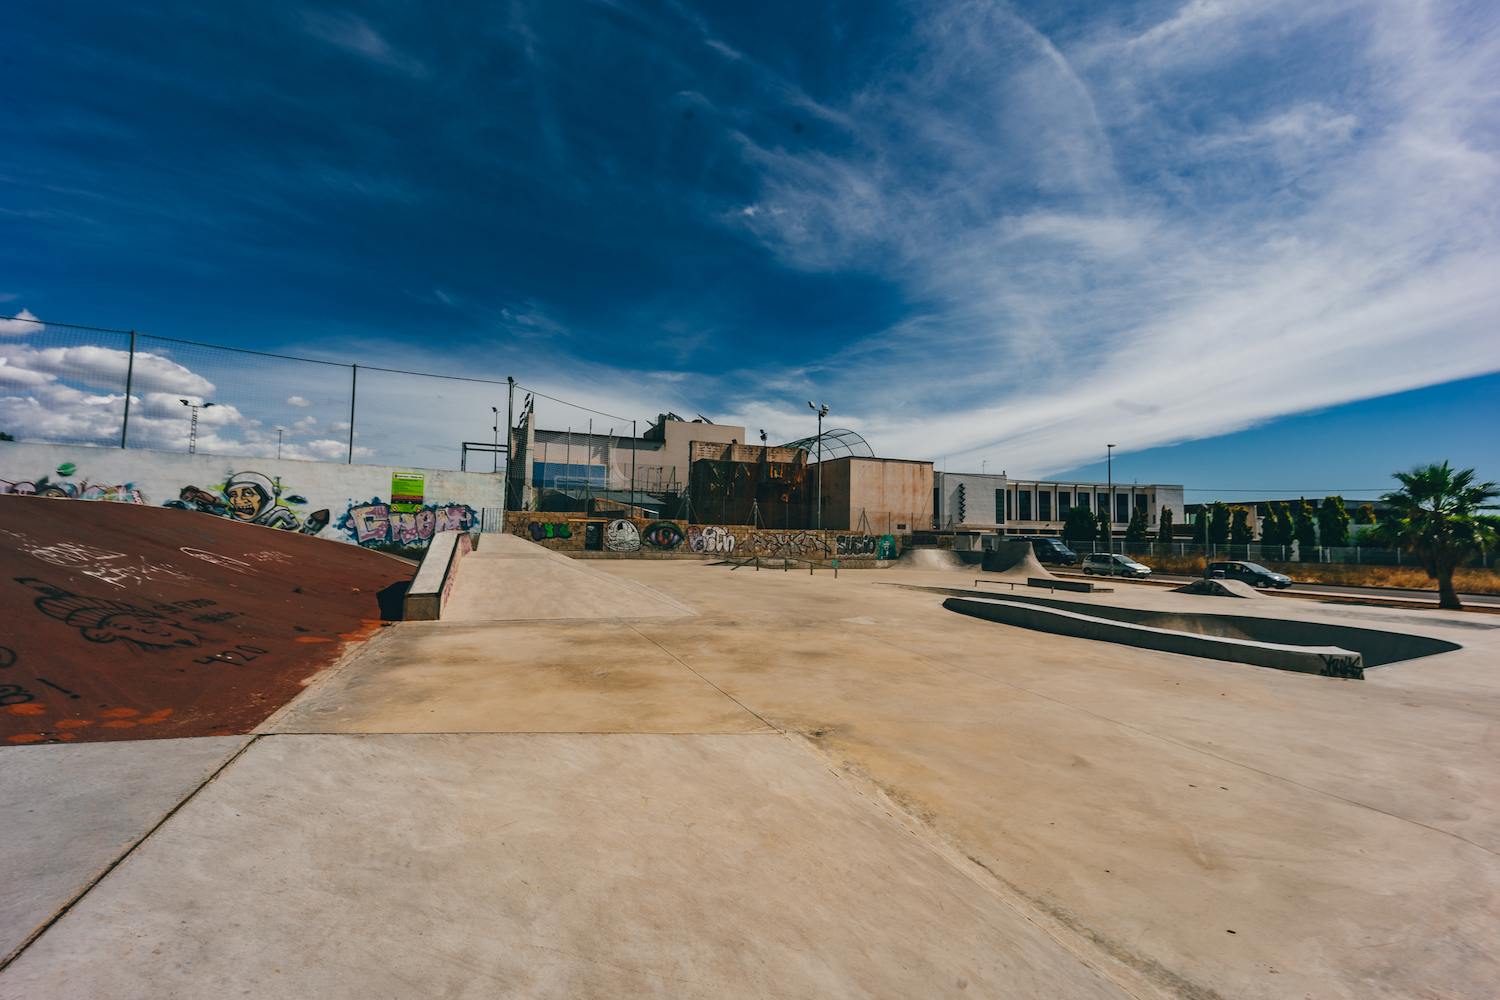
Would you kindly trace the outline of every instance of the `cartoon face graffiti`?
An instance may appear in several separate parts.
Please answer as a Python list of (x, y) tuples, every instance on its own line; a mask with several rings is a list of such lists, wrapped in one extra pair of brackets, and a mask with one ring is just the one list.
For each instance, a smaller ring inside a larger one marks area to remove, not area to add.
[(605, 536), (605, 547), (611, 551), (628, 552), (640, 550), (640, 533), (636, 527), (630, 520), (618, 519), (610, 522), (607, 526)]
[(276, 503), (280, 490), (267, 476), (252, 472), (236, 473), (226, 484), (223, 491), (230, 507), (231, 516), (236, 519), (261, 524), (280, 527), (289, 522), (295, 528), (296, 516), (287, 508)]
[(79, 596), (45, 584), (38, 580), (31, 579), (21, 581), (45, 594), (35, 602), (37, 608), (44, 613), (80, 630), (83, 637), (91, 642), (108, 643), (122, 640), (144, 648), (157, 650), (199, 646), (199, 638), (178, 621), (163, 614), (123, 602)]
[(684, 539), (682, 532), (675, 524), (669, 521), (657, 521), (647, 526), (643, 535), (644, 542), (652, 547), (668, 550), (674, 549), (682, 543)]

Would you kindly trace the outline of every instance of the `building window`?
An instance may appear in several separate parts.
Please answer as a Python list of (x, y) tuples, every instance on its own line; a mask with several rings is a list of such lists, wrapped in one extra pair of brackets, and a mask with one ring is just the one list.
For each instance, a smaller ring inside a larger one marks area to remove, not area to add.
[(1005, 523), (1006, 519), (1005, 502), (1005, 491), (1001, 489), (995, 489), (995, 519), (996, 523)]
[(1051, 508), (1052, 494), (1052, 490), (1039, 490), (1037, 495), (1038, 507), (1038, 520), (1043, 521), (1048, 521), (1052, 520), (1052, 512)]
[(1058, 507), (1059, 513), (1066, 511), (1071, 505), (1071, 495), (1070, 491), (1058, 491)]
[(1032, 491), (1028, 490), (1018, 490), (1018, 519), (1022, 521), (1028, 521), (1032, 520), (1032, 502)]
[(1091, 494), (1086, 492), (1079, 492), (1077, 495), (1077, 504), (1087, 510), (1090, 509)]
[(1007, 522), (1012, 516), (1012, 490), (1006, 490), (1005, 499), (1005, 518)]
[(1115, 503), (1116, 511), (1115, 521), (1119, 522), (1128, 522), (1130, 513), (1129, 506), (1129, 496), (1125, 494), (1116, 494), (1116, 499)]

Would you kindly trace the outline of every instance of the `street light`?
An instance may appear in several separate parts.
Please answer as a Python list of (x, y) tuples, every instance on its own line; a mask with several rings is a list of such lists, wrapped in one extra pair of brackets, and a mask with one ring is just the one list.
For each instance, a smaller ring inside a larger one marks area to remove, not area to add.
[(818, 465), (816, 521), (816, 527), (821, 531), (822, 472), (821, 463), (821, 427), (823, 418), (829, 411), (829, 407), (825, 405), (820, 406), (809, 401), (808, 405), (816, 412), (818, 421), (817, 444)]
[(1115, 518), (1115, 501), (1112, 483), (1112, 450), (1116, 445), (1107, 444), (1107, 470), (1108, 484), (1106, 520), (1107, 530), (1106, 541), (1108, 546), (1107, 551), (1112, 553), (1112, 528)]
[(280, 460), (282, 451), (283, 433), (283, 428), (279, 427), (277, 428), (278, 438), (278, 442), (277, 459)]
[(196, 443), (198, 412), (200, 408), (204, 409), (216, 405), (211, 402), (196, 404), (183, 397), (180, 402), (191, 409), (191, 416), (189, 450), (190, 454), (195, 454), (196, 448)]

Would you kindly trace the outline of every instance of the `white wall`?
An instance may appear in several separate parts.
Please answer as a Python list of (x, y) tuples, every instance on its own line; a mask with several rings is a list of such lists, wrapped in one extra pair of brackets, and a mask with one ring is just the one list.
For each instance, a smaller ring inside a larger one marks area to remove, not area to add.
[[(0, 442), (0, 492), (46, 492), (60, 496), (143, 503), (154, 506), (182, 503), (194, 508), (193, 497), (227, 516), (349, 542), (424, 545), (435, 532), (473, 527), (481, 509), (502, 507), (501, 477), (494, 474), (380, 466), (59, 445)], [(390, 509), (392, 472), (419, 473), (424, 477), (421, 510), (397, 511)], [(327, 509), (328, 522), (319, 528), (315, 514)]]

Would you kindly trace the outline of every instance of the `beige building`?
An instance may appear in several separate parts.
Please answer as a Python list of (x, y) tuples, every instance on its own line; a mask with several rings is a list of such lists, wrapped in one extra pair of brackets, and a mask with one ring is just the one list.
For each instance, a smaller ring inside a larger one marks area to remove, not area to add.
[(1145, 509), (1149, 529), (1159, 527), (1161, 511), (1171, 508), (1176, 524), (1184, 523), (1183, 487), (1179, 484), (1133, 484), (1026, 480), (1000, 475), (937, 472), (934, 478), (934, 501), (937, 529), (961, 534), (1058, 535), (1069, 507), (1083, 506), (1093, 513), (1109, 511), (1116, 533), (1123, 533), (1135, 508)]
[[(824, 461), (821, 465), (823, 506), (822, 526), (827, 529), (876, 534), (901, 534), (929, 530), (932, 523), (933, 465), (929, 462), (849, 456)], [(809, 473), (815, 477), (820, 466), (814, 463)]]

